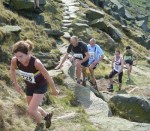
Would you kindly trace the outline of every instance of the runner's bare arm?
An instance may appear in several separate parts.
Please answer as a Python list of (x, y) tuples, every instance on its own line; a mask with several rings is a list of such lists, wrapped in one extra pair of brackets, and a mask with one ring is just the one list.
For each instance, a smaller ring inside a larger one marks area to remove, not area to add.
[(98, 62), (102, 61), (104, 59), (104, 55), (102, 55), (99, 57), (99, 61)]
[(90, 56), (89, 52), (86, 52), (85, 55), (86, 55), (81, 61), (81, 63), (83, 63), (89, 59), (90, 57)]
[(17, 61), (16, 57), (13, 57), (11, 61), (10, 70), (10, 74), (12, 82), (14, 85), (18, 84), (16, 78), (16, 70), (15, 72), (16, 66), (16, 59)]
[(21, 94), (22, 94), (22, 92), (21, 88), (18, 83), (16, 77), (16, 71), (15, 71), (17, 64), (16, 66), (16, 61), (17, 61), (16, 57), (13, 57), (11, 61), (10, 70), (10, 74), (11, 80), (16, 89), (17, 92)]
[(66, 53), (63, 58), (60, 62), (58, 66), (55, 67), (55, 69), (59, 69), (68, 57), (69, 53), (66, 52)]
[(39, 59), (36, 59), (35, 64), (36, 69), (39, 70), (47, 81), (52, 90), (52, 92), (55, 96), (56, 95), (58, 94), (58, 90), (56, 88), (53, 80), (52, 77), (51, 77), (46, 69)]

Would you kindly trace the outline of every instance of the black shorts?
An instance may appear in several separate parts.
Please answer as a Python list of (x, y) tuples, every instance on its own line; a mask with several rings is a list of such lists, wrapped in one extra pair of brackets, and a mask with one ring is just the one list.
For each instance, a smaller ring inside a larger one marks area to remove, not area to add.
[(125, 60), (125, 64), (133, 65), (133, 61), (131, 60)]
[[(117, 71), (113, 70), (112, 71), (109, 75), (108, 77), (111, 78), (116, 74), (119, 73)], [(119, 83), (122, 83), (122, 80), (123, 72), (120, 72), (118, 76)]]
[(38, 86), (39, 87), (32, 87), (34, 88), (30, 87), (26, 87), (26, 90), (25, 91), (27, 96), (33, 96), (33, 94), (42, 94), (46, 93), (48, 87), (47, 82), (46, 84)]
[(85, 61), (84, 63), (80, 64), (85, 67), (88, 67), (88, 61), (90, 60)]

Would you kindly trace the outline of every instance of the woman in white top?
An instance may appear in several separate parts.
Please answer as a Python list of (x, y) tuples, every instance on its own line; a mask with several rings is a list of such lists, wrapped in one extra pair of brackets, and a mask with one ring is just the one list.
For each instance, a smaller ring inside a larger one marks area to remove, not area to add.
[(109, 75), (108, 77), (109, 77), (110, 82), (110, 86), (108, 88), (109, 91), (113, 91), (113, 77), (118, 75), (119, 85), (119, 90), (121, 90), (122, 83), (123, 69), (124, 62), (122, 56), (121, 57), (120, 52), (121, 51), (117, 50), (116, 49), (115, 54), (112, 60), (112, 64), (111, 67), (112, 65), (112, 70)]

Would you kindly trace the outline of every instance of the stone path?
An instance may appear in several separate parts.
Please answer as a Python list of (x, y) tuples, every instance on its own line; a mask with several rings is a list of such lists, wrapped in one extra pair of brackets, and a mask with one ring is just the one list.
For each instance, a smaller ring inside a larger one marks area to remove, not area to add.
[(63, 9), (64, 7), (63, 17), (63, 21), (61, 30), (64, 32), (64, 38), (69, 39), (71, 35), (70, 36), (71, 26), (73, 21), (77, 16), (77, 11), (79, 11), (79, 7), (80, 3), (78, 2), (77, 1), (77, 0), (62, 0), (63, 4), (62, 2)]

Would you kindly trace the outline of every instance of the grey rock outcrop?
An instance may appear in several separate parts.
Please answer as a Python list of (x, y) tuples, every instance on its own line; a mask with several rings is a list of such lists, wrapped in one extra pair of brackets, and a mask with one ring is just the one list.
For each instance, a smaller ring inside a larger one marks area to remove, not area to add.
[(92, 9), (94, 8), (88, 8), (88, 10), (86, 12), (86, 17), (89, 18), (87, 19), (91, 21), (96, 19), (103, 18), (105, 14), (104, 13), (103, 11)]
[(107, 32), (107, 27), (106, 23), (105, 23), (103, 18), (99, 18), (101, 19), (96, 19), (90, 22), (89, 23), (90, 26), (95, 27), (96, 27)]
[(125, 95), (116, 95), (112, 97), (109, 102), (112, 109), (113, 109), (114, 113), (120, 115), (120, 116), (135, 122), (144, 122), (149, 123), (150, 121), (150, 102), (147, 100), (143, 98), (135, 96)]
[(123, 36), (122, 32), (117, 29), (116, 27), (111, 24), (109, 24), (108, 27), (108, 32), (107, 32), (114, 40), (119, 41), (121, 40)]
[[(11, 7), (12, 7), (17, 10), (33, 10), (34, 8), (34, 0), (11, 0), (9, 3)], [(39, 0), (39, 4), (41, 5), (45, 5), (46, 4), (46, 0)]]
[(45, 28), (44, 30), (47, 34), (48, 36), (52, 36), (59, 37), (64, 35), (64, 32), (57, 30), (53, 30)]
[(5, 25), (7, 26), (4, 26), (0, 27), (0, 31), (4, 33), (4, 34), (11, 33), (19, 33), (21, 31), (21, 27), (17, 26)]

